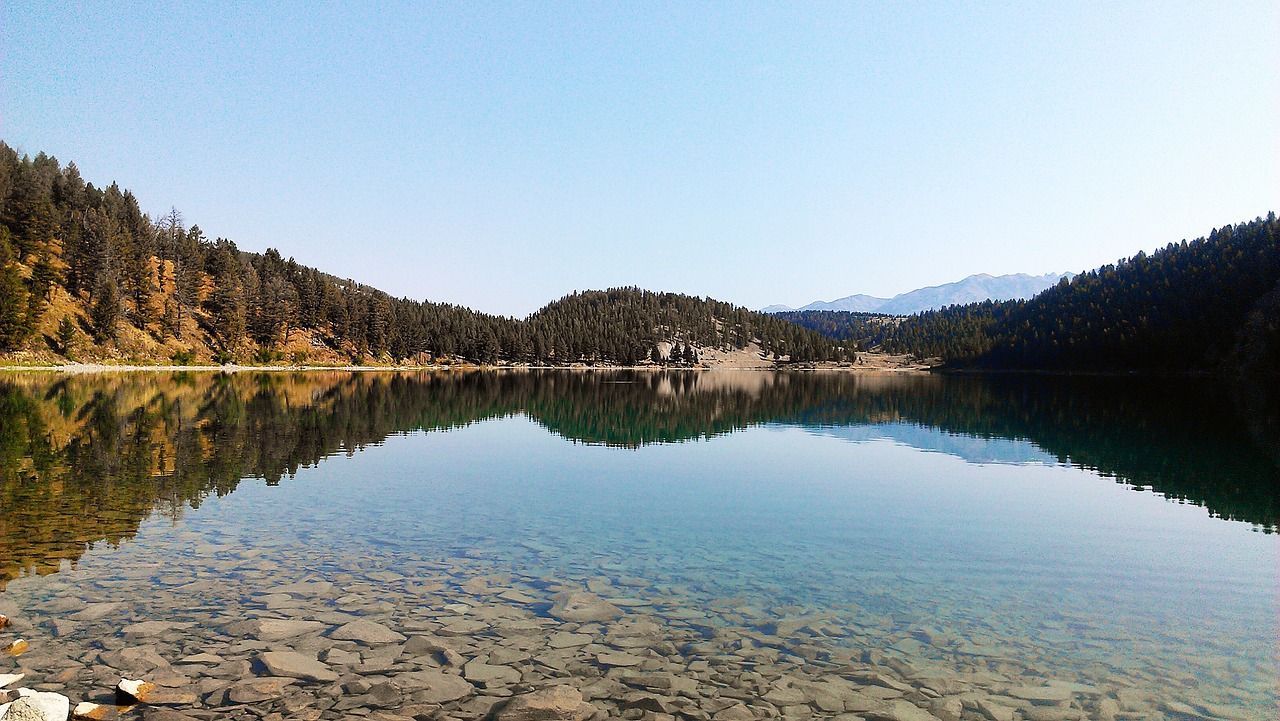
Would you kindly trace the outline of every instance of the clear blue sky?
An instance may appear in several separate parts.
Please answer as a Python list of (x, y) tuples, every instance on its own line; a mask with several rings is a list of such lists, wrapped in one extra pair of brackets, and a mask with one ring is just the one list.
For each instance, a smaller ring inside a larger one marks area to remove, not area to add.
[(249, 251), (273, 246), (305, 263), (400, 294), (521, 316), (572, 290), (627, 285), (705, 295), (754, 307), (865, 293), (884, 296), (977, 273), (1079, 271), (1280, 208), (1280, 5), (1274, 1), (1179, 3), (539, 3), (149, 3), (0, 2), (0, 138), (23, 151), (76, 161), (86, 179), (129, 186), (154, 217), (174, 206), (211, 236), (227, 236)]

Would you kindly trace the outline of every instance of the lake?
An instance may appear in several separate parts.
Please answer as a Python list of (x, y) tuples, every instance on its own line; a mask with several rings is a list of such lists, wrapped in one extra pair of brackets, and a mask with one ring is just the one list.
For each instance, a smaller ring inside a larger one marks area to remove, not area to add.
[(122, 676), (158, 683), (153, 702), (199, 718), (483, 718), (514, 696), (559, 683), (573, 687), (603, 716), (639, 719), (859, 718), (899, 720), (1276, 719), (1280, 666), (1280, 428), (1273, 389), (1183, 379), (968, 377), (851, 373), (513, 371), (465, 373), (7, 373), (0, 378), (0, 612), (13, 619), (0, 644), (22, 637), (30, 646), (18, 656), (0, 654), (0, 673), (26, 672), (25, 686), (103, 702)]

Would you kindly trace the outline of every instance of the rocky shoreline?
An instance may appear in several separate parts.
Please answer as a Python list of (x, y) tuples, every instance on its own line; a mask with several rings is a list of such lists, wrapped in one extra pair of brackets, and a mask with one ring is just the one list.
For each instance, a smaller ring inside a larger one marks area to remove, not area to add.
[(382, 365), (330, 365), (316, 364), (294, 365), (177, 365), (166, 363), (107, 363), (85, 362), (52, 363), (42, 362), (20, 363), (11, 355), (0, 354), (0, 371), (29, 371), (75, 373), (129, 372), (292, 372), (315, 371), (380, 372), (436, 372), (486, 370), (567, 370), (572, 371), (595, 370), (614, 371), (623, 370), (660, 372), (683, 371), (788, 371), (836, 370), (860, 372), (926, 372), (940, 364), (939, 358), (918, 360), (909, 356), (867, 352), (859, 352), (855, 363), (818, 362), (793, 365), (752, 358), (739, 354), (710, 359), (691, 366), (667, 366), (648, 363), (627, 366), (604, 363), (549, 366), (502, 362), (496, 365), (479, 365), (468, 362), (436, 364)]
[[(1235, 710), (1193, 697), (1177, 699), (1095, 679), (1041, 677), (1030, 664), (990, 649), (916, 630), (904, 638), (946, 652), (949, 664), (903, 658), (895, 649), (849, 646), (866, 636), (837, 615), (786, 616), (728, 602), (705, 608), (682, 607), (670, 598), (643, 600), (625, 579), (572, 584), (541, 577), (462, 575), (454, 570), (423, 579), (382, 568), (342, 587), (311, 574), (252, 593), (253, 607), (231, 608), (207, 592), (214, 583), (192, 577), (161, 582), (155, 594), (168, 604), (184, 596), (183, 611), (161, 619), (126, 601), (81, 601), (72, 593), (55, 593), (36, 605), (49, 619), (37, 626), (21, 614), (4, 633), (37, 639), (22, 650), (11, 649), (0, 663), (3, 686), (27, 685), (6, 693), (3, 721), (135, 718), (158, 721), (367, 719), (371, 721), (458, 720), (537, 721), (619, 718), (635, 721), (732, 721), (830, 718), (845, 721), (1210, 721), (1248, 717)], [(390, 588), (415, 600), (411, 608), (388, 602)]]

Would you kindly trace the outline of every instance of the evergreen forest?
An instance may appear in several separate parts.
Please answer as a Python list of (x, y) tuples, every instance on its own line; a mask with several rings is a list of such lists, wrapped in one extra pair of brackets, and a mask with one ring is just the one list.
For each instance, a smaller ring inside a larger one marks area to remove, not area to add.
[(521, 319), (485, 314), (457, 305), (401, 298), (282, 257), (275, 249), (248, 253), (226, 238), (209, 238), (175, 209), (155, 219), (142, 211), (135, 196), (114, 183), (100, 188), (82, 178), (76, 166), (41, 153), (31, 158), (0, 142), (0, 353), (9, 362), (44, 364), (75, 360), (142, 363), (343, 364), (571, 364), (697, 366), (726, 352), (778, 364), (854, 361), (856, 349), (931, 359), (948, 369), (1084, 372), (1275, 373), (1280, 369), (1280, 227), (1274, 213), (1076, 275), (1028, 300), (959, 304), (906, 317), (826, 311), (763, 314), (707, 298), (629, 288), (574, 292)]
[(156, 219), (142, 212), (135, 196), (114, 183), (101, 188), (83, 180), (76, 166), (44, 154), (24, 156), (0, 141), (0, 354), (32, 363), (95, 360), (165, 363), (439, 364), (443, 363), (620, 364), (698, 365), (708, 352), (750, 350), (761, 358), (791, 362), (845, 360), (848, 355), (837, 341), (777, 318), (709, 299), (629, 288), (572, 293), (521, 320), (482, 313), (455, 305), (398, 298), (352, 280), (338, 278), (281, 256), (275, 249), (248, 253), (226, 238), (208, 238), (197, 224), (188, 225), (176, 209)]
[(1062, 281), (1031, 299), (956, 305), (907, 317), (824, 311), (782, 312), (779, 317), (862, 347), (941, 360), (951, 369), (1042, 370), (1071, 372), (1276, 373), (1280, 368), (1280, 225), (1273, 211), (1264, 218), (1216, 229), (1206, 237), (1171, 244), (1150, 254), (1142, 253)]

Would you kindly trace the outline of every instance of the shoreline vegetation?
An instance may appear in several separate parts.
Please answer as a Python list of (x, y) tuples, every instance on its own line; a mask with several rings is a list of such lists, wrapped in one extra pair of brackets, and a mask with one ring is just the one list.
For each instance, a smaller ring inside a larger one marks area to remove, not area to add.
[(777, 314), (783, 318), (819, 332), (837, 341), (920, 357), (940, 357), (948, 370), (1130, 373), (1134, 371), (1156, 374), (1274, 375), (1280, 372), (1280, 223), (1273, 212), (1249, 222), (1225, 226), (1195, 240), (1172, 243), (1150, 254), (1144, 252), (1065, 280), (1029, 299), (954, 305), (905, 317), (835, 311), (796, 311)]
[(434, 365), (245, 365), (238, 364), (208, 365), (69, 363), (57, 365), (28, 365), (0, 363), (0, 373), (13, 372), (84, 374), (105, 373), (251, 373), (260, 372), (283, 373), (332, 372), (368, 373), (460, 373), (465, 372), (534, 371), (598, 372), (631, 371), (659, 373), (674, 372), (720, 373), (725, 372), (774, 373), (935, 374), (975, 377), (998, 377), (1009, 376), (1083, 378), (1219, 378), (1220, 374), (1204, 371), (1065, 371), (1061, 370), (948, 368), (907, 359), (882, 365), (827, 364), (755, 367), (724, 366), (670, 367), (658, 365), (633, 365), (577, 364), (558, 366), (522, 364), (479, 365), (466, 363)]
[(175, 209), (157, 219), (143, 213), (134, 195), (115, 184), (100, 188), (82, 179), (76, 166), (46, 155), (22, 156), (0, 140), (0, 367), (91, 365), (156, 368), (296, 367), (357, 368), (614, 367), (797, 369), (821, 368), (1182, 375), (1274, 375), (1280, 368), (1280, 224), (1274, 214), (1214, 230), (1208, 237), (1176, 243), (1074, 276), (1025, 301), (971, 303), (905, 317), (818, 311), (770, 315), (709, 298), (629, 287), (572, 292), (522, 319), (483, 313), (459, 305), (392, 297), (383, 291), (285, 259), (275, 250), (244, 252), (226, 238), (209, 239)]
[(37, 364), (58, 364), (64, 361), (189, 365), (395, 365), (600, 364), (628, 366), (650, 362), (665, 366), (794, 364), (851, 361), (857, 349), (786, 321), (714, 299), (628, 287), (570, 293), (522, 319), (484, 313), (456, 305), (393, 297), (378, 289), (282, 258), (278, 251), (244, 252), (226, 238), (211, 239), (174, 209), (157, 220), (143, 213), (135, 196), (115, 184), (100, 189), (82, 179), (74, 163), (64, 165), (48, 155), (22, 156), (0, 141), (0, 357)]
[(805, 372), (826, 371), (855, 372), (922, 373), (932, 371), (932, 366), (906, 357), (883, 354), (865, 354), (864, 362), (830, 363), (791, 366), (761, 365), (757, 366), (707, 365), (673, 367), (656, 364), (630, 365), (588, 364), (580, 363), (567, 365), (505, 364), (486, 365), (469, 363), (406, 365), (245, 365), (239, 364), (205, 365), (77, 363), (24, 365), (0, 363), (0, 371), (86, 373), (121, 372), (298, 372), (321, 371), (370, 372), (416, 372), (525, 371), (636, 371), (659, 372), (681, 371), (714, 372), (736, 371), (753, 372)]

